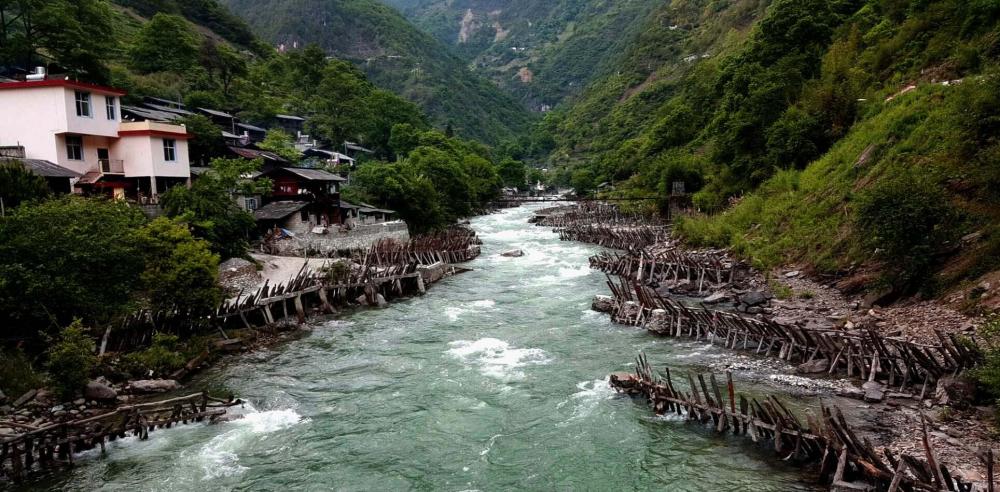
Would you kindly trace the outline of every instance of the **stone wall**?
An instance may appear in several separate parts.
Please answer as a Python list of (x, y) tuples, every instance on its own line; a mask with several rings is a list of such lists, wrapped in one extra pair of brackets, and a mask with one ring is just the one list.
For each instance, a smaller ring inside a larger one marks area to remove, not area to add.
[(296, 233), (296, 237), (283, 239), (274, 243), (274, 249), (270, 253), (284, 255), (299, 255), (307, 250), (312, 255), (328, 255), (339, 250), (360, 249), (367, 248), (376, 242), (383, 239), (391, 239), (404, 242), (410, 239), (405, 221), (394, 221), (375, 224), (360, 224), (349, 230), (341, 230), (336, 227), (331, 227), (326, 234), (315, 234), (311, 232)]

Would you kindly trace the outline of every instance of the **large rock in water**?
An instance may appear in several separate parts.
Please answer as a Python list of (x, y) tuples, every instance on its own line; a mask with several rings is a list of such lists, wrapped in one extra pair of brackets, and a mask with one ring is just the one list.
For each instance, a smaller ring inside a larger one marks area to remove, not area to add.
[(764, 293), (760, 291), (753, 291), (746, 294), (740, 298), (740, 302), (746, 306), (750, 307), (759, 306), (764, 304), (769, 300), (768, 296)]
[(97, 381), (89, 381), (84, 390), (84, 397), (89, 400), (106, 401), (115, 400), (117, 396), (117, 393), (114, 389), (107, 385)]
[(614, 302), (612, 296), (602, 295), (596, 295), (593, 300), (592, 305), (592, 309), (595, 311), (607, 313), (612, 311)]
[(523, 250), (519, 249), (515, 249), (513, 250), (506, 251), (502, 253), (501, 252), (501, 256), (508, 257), (520, 257), (524, 256), (524, 254)]
[(180, 387), (176, 380), (168, 379), (157, 379), (155, 380), (139, 380), (130, 382), (129, 386), (132, 391), (136, 393), (160, 393), (177, 389)]

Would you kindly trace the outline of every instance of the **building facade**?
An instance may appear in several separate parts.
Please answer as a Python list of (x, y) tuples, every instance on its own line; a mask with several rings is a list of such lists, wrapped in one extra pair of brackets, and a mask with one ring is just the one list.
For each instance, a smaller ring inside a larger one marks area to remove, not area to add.
[(24, 158), (48, 162), (82, 176), (73, 183), (74, 191), (153, 202), (169, 187), (188, 183), (190, 175), (187, 141), (189, 137), (184, 126), (150, 122), (122, 122), (121, 117), (121, 98), (126, 92), (117, 89), (62, 79), (43, 79), (0, 83), (0, 146), (23, 147)]

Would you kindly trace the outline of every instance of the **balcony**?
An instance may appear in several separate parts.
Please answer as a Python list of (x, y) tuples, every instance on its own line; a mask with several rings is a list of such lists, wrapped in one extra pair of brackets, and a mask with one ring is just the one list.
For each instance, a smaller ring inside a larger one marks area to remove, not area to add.
[(4, 158), (25, 159), (25, 150), (23, 146), (0, 146), (0, 158)]
[(100, 169), (103, 174), (124, 174), (124, 164), (123, 160), (119, 159), (100, 159), (98, 160), (100, 167)]

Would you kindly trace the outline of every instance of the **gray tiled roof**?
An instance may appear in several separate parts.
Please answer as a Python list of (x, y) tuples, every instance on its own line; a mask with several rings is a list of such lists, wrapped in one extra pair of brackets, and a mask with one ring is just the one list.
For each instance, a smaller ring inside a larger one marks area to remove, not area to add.
[(268, 204), (254, 211), (255, 218), (259, 220), (275, 220), (282, 219), (300, 210), (309, 204), (308, 202), (286, 201), (276, 201)]

